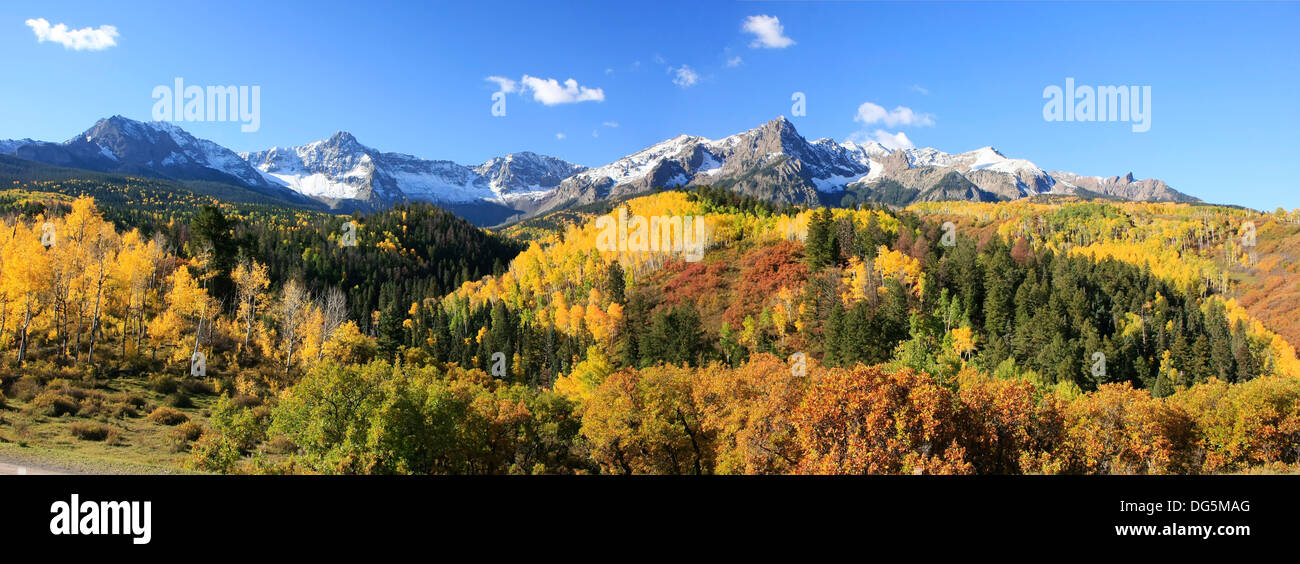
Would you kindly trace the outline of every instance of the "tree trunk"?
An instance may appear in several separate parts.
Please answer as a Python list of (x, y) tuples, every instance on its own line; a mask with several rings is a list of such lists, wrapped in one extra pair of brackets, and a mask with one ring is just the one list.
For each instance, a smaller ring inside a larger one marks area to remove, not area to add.
[(29, 298), (25, 308), (24, 318), (19, 335), (18, 366), (21, 367), (24, 363), (26, 355), (28, 340), (28, 331), (32, 316), (32, 312), (31, 299)]
[(101, 263), (99, 274), (97, 278), (97, 287), (89, 339), (88, 364), (93, 367), (94, 363), (94, 349), (97, 339), (100, 326), (101, 304), (105, 274)]

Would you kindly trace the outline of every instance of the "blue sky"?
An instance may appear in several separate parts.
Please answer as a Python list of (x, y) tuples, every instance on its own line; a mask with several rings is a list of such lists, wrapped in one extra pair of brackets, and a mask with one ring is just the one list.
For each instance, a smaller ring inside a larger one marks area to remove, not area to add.
[[(990, 144), (1008, 156), (1028, 159), (1045, 168), (1089, 175), (1155, 177), (1204, 200), (1267, 209), (1300, 207), (1299, 159), (1300, 3), (1169, 3), (575, 2), (189, 2), (67, 2), (18, 0), (0, 4), (0, 50), (6, 62), (0, 87), (0, 138), (68, 139), (108, 114), (150, 120), (153, 88), (181, 77), (190, 85), (256, 85), (261, 87), (261, 128), (244, 134), (236, 123), (181, 123), (190, 132), (239, 151), (303, 144), (346, 129), (374, 148), (473, 164), (504, 153), (529, 150), (597, 166), (679, 133), (723, 137), (785, 114), (808, 139), (904, 135), (914, 145), (958, 153)], [(1128, 123), (1047, 122), (1043, 119), (1044, 87), (1063, 84), (1069, 76), (1079, 85), (1151, 86), (1151, 128), (1135, 134)], [(40, 42), (27, 21), (38, 18), (76, 30), (112, 25), (118, 33), (107, 48), (74, 50), (52, 41)], [(564, 94), (518, 86), (524, 77), (574, 81), (592, 100), (563, 103)], [(506, 116), (492, 116), (492, 96), (498, 87), (488, 76), (509, 77), (520, 91), (506, 94)], [(854, 121), (865, 102), (889, 111), (889, 119)], [(806, 116), (792, 116), (792, 93), (806, 94)], [(766, 16), (753, 31), (742, 27), (753, 16)], [(901, 106), (912, 111), (911, 120), (891, 111)]]

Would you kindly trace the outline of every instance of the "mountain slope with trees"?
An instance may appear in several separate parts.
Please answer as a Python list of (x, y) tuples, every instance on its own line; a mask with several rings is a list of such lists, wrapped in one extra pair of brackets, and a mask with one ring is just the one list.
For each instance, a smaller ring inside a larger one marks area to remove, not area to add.
[[(599, 251), (597, 215), (618, 211), (608, 206), (520, 225), (521, 244), (478, 229), (439, 209), (417, 204), (352, 218), (215, 203), (189, 210), (163, 201), (132, 217), (151, 229), (123, 228), (108, 219), (117, 205), (63, 194), (69, 187), (22, 183), (0, 194), (0, 343), (0, 386), (5, 398), (0, 440), (113, 456), (134, 453), (199, 471), (365, 473), (1150, 473), (1293, 472), (1300, 461), (1300, 365), (1290, 341), (1240, 302), (1274, 278), (1293, 281), (1273, 237), (1290, 237), (1292, 216), (1210, 206), (1082, 201), (918, 204), (904, 210), (790, 207), (710, 187), (654, 193), (620, 202), (630, 216), (697, 216), (706, 223), (703, 261), (687, 262), (680, 251)], [(1255, 224), (1256, 245), (1236, 246), (1246, 221)], [(43, 245), (48, 222), (58, 239)]]

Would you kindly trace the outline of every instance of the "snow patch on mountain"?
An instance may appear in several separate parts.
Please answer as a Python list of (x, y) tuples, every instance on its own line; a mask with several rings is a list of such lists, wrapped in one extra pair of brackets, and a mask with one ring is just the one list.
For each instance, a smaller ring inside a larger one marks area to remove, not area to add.
[(14, 140), (0, 140), (0, 155), (13, 155), (19, 147), (26, 145), (38, 143), (31, 139), (16, 139)]
[(356, 196), (357, 188), (346, 183), (337, 181), (329, 176), (321, 173), (305, 174), (287, 174), (265, 173), (275, 182), (307, 196), (340, 199), (352, 198)]
[(680, 135), (603, 166), (587, 170), (577, 175), (589, 181), (608, 181), (615, 185), (627, 183), (645, 178), (649, 174), (662, 162), (668, 158), (678, 156), (701, 142), (708, 144), (712, 141), (698, 137)]
[(819, 191), (829, 193), (836, 193), (844, 190), (845, 186), (855, 182), (868, 179), (870, 173), (863, 175), (835, 175), (825, 178), (814, 178), (813, 182)]
[(714, 156), (712, 152), (706, 151), (704, 153), (704, 161), (698, 169), (698, 173), (714, 176), (720, 173), (723, 165), (723, 161)]

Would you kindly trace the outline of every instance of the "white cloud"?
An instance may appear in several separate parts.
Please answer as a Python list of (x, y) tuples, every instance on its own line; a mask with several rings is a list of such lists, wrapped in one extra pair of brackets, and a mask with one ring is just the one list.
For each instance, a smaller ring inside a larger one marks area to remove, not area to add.
[(919, 85), (913, 85), (911, 88), (912, 90), (924, 95), (928, 95), (930, 94), (929, 90)]
[(877, 129), (874, 133), (875, 140), (887, 148), (892, 149), (903, 149), (912, 148), (915, 146), (908, 137), (902, 132), (892, 134), (886, 131)]
[(605, 127), (614, 128), (620, 127), (618, 122), (609, 121), (606, 121), (601, 124), (605, 126)]
[(521, 81), (521, 92), (532, 90), (533, 99), (547, 106), (590, 101), (603, 102), (605, 98), (603, 89), (580, 86), (575, 79), (570, 78), (562, 84), (554, 78), (546, 79), (525, 75)]
[(901, 105), (892, 110), (886, 110), (882, 106), (869, 102), (864, 102), (858, 109), (854, 121), (866, 124), (884, 123), (887, 127), (906, 126), (934, 126), (934, 119), (931, 114), (919, 113)]
[(742, 63), (742, 59), (739, 55), (734, 57), (730, 58), (726, 61), (726, 67), (739, 67)]
[(508, 78), (497, 76), (490, 76), (485, 79), (487, 81), (496, 83), (498, 87), (498, 91), (508, 93), (514, 93), (518, 91), (518, 85), (516, 81)]
[(563, 133), (556, 133), (555, 136), (557, 140), (562, 140), (566, 138), (566, 135)]
[(77, 30), (69, 30), (67, 26), (61, 23), (53, 26), (43, 18), (25, 20), (25, 24), (31, 28), (40, 42), (50, 41), (61, 44), (66, 48), (79, 51), (84, 50), (96, 51), (103, 50), (116, 45), (116, 38), (120, 37), (115, 26), (103, 25), (97, 28), (88, 27)]
[(674, 69), (670, 69), (674, 74), (673, 83), (682, 88), (687, 88), (696, 84), (699, 79), (699, 75), (687, 65), (683, 65)]
[[(912, 126), (934, 126), (934, 115), (918, 112), (903, 106), (897, 106), (892, 110), (888, 110), (877, 104), (870, 102), (865, 102), (859, 106), (853, 121), (866, 125), (882, 124), (887, 127)], [(890, 149), (905, 149), (914, 147), (912, 141), (902, 132), (892, 133), (884, 129), (876, 128), (870, 132), (864, 130), (850, 136), (850, 140), (858, 142), (874, 141)]]
[(914, 148), (914, 144), (903, 132), (893, 133), (880, 129), (877, 129), (871, 132), (858, 132), (848, 136), (848, 140), (855, 143), (876, 142), (889, 149), (905, 149)]
[(783, 48), (793, 45), (795, 41), (784, 35), (784, 30), (777, 17), (765, 15), (750, 16), (744, 20), (742, 28), (744, 31), (755, 35), (755, 39), (750, 44), (750, 48)]

